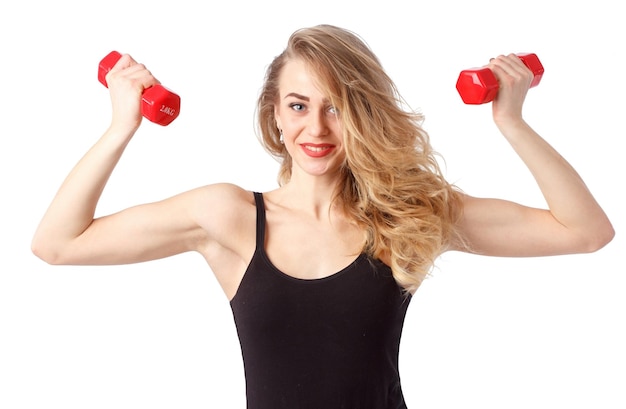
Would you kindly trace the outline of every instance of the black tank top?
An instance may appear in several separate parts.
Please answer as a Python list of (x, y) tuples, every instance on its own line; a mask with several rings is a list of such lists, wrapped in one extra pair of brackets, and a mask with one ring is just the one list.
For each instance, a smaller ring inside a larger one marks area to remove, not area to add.
[[(401, 388), (398, 367), (399, 346), (403, 324), (410, 297), (404, 294), (393, 278), (388, 266), (363, 254), (341, 271), (325, 278), (308, 280), (295, 278), (280, 271), (269, 261), (264, 249), (265, 227), (265, 211), (262, 194), (255, 193), (257, 212), (256, 250), (231, 304), (242, 351), (246, 381), (247, 407), (251, 409), (395, 409), (406, 408)], [(315, 243), (303, 243), (298, 245), (315, 245)]]

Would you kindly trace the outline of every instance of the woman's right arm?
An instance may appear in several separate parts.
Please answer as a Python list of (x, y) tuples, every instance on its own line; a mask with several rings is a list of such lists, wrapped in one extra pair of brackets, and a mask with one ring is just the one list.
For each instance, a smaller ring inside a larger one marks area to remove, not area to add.
[(65, 179), (41, 220), (32, 240), (32, 252), (49, 264), (124, 264), (159, 258), (190, 250), (198, 249), (206, 239), (206, 232), (199, 224), (192, 205), (207, 196), (207, 188), (196, 189), (159, 202), (133, 207), (111, 215), (95, 219), (95, 209), (106, 183), (124, 151), (142, 121), (140, 106), (143, 90), (159, 83), (144, 66), (135, 62), (129, 55), (123, 55), (106, 77), (112, 101), (112, 119), (110, 127), (80, 160)]

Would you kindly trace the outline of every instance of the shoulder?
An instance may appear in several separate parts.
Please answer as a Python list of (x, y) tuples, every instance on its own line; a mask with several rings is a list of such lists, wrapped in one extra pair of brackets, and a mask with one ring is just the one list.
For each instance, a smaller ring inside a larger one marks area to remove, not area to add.
[(255, 205), (253, 193), (236, 185), (228, 183), (218, 183), (204, 186), (196, 189), (194, 193), (196, 197), (192, 211), (197, 215), (199, 220), (210, 220), (215, 223), (231, 221), (238, 218), (255, 209)]
[(210, 201), (215, 204), (227, 202), (230, 204), (241, 204), (245, 203), (254, 204), (254, 200), (252, 192), (232, 183), (217, 183), (204, 186), (198, 189), (205, 195), (205, 199)]
[(234, 294), (254, 252), (256, 244), (256, 207), (253, 192), (232, 184), (221, 183), (203, 186), (192, 191), (195, 197), (191, 201), (191, 210), (194, 218), (201, 229), (202, 239), (199, 243), (198, 250), (204, 257), (227, 295), (230, 299)]
[(191, 212), (191, 216), (195, 221), (196, 225), (200, 228), (203, 236), (200, 246), (200, 251), (210, 261), (211, 267), (218, 269), (218, 263), (224, 263), (225, 258), (235, 257), (239, 259), (247, 257), (249, 252), (254, 249), (255, 241), (256, 209), (253, 192), (232, 184), (224, 183), (203, 186), (188, 192), (191, 196), (189, 197), (187, 210)]

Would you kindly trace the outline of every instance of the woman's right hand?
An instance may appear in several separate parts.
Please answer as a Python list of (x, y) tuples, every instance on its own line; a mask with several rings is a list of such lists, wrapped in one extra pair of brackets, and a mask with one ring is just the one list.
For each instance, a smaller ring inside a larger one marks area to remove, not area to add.
[(142, 95), (145, 89), (160, 83), (143, 64), (137, 63), (129, 54), (123, 54), (117, 62), (107, 74), (106, 79), (110, 94), (112, 106), (112, 115), (111, 128), (124, 133), (134, 133), (140, 125), (142, 121), (141, 107)]

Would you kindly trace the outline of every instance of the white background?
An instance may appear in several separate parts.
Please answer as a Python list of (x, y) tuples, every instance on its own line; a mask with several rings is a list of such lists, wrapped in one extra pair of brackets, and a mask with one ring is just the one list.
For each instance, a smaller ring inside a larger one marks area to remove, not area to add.
[(624, 15), (620, 3), (611, 0), (571, 1), (560, 7), (546, 1), (505, 2), (501, 0), (447, 1), (289, 1), (230, 2), (113, 0), (108, 2), (12, 1), (0, 13), (2, 52), (0, 71), (1, 246), (3, 258), (0, 275), (0, 408), (245, 408), (244, 382), (240, 351), (228, 303), (202, 259), (193, 253), (139, 265), (108, 267), (53, 267), (32, 256), (29, 243), (37, 223), (66, 173), (108, 125), (110, 109), (107, 91), (96, 79), (98, 61), (113, 49), (130, 53), (182, 98), (181, 116), (167, 128), (144, 121), (104, 193), (98, 215), (209, 183), (227, 181), (261, 192), (275, 187), (277, 165), (259, 146), (253, 131), (254, 107), (266, 65), (283, 49), (289, 34), (297, 28), (327, 22), (360, 33), (375, 51), (409, 103), (426, 114), (425, 127), (446, 162), (446, 176), (472, 195), (500, 197), (538, 206), (544, 206), (533, 180), (492, 124), (489, 106), (465, 106), (454, 88), (459, 70), (485, 64), (492, 55), (513, 52), (537, 52), (547, 71), (541, 84), (529, 92), (525, 113), (528, 121), (576, 167), (613, 221), (618, 235), (607, 247), (593, 254), (536, 259), (499, 259), (448, 253), (439, 260), (437, 269), (416, 294), (408, 313), (401, 349), (401, 375), (409, 408), (626, 408), (625, 285), (623, 192), (625, 171), (623, 146), (626, 89), (624, 83)]

